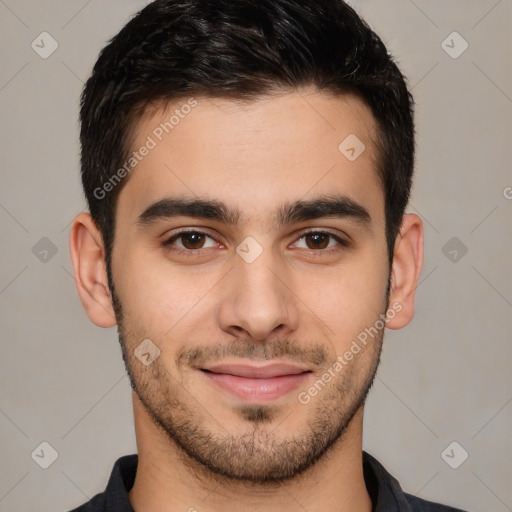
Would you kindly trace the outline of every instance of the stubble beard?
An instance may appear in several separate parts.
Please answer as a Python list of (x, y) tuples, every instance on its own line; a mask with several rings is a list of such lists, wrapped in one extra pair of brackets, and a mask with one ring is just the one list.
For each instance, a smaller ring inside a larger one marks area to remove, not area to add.
[[(363, 405), (372, 386), (379, 363), (384, 333), (383, 329), (340, 373), (305, 406), (297, 401), (296, 407), (310, 407), (302, 429), (293, 434), (281, 435), (280, 426), (285, 424), (287, 415), (293, 415), (294, 411), (284, 412), (276, 405), (242, 405), (235, 409), (241, 421), (241, 427), (234, 431), (226, 429), (191, 390), (186, 388), (164, 366), (161, 356), (147, 368), (132, 354), (139, 338), (136, 334), (138, 329), (126, 329), (121, 304), (112, 285), (112, 296), (118, 324), (118, 332), (123, 358), (132, 387), (157, 427), (166, 435), (172, 446), (177, 448), (184, 463), (208, 476), (267, 486), (275, 485), (297, 477), (313, 466), (342, 438), (355, 414)], [(264, 346), (265, 353), (280, 354), (296, 346), (283, 339), (280, 343)], [(254, 346), (236, 339), (230, 345), (238, 356), (244, 351), (254, 354)], [(331, 360), (325, 367), (333, 366)]]

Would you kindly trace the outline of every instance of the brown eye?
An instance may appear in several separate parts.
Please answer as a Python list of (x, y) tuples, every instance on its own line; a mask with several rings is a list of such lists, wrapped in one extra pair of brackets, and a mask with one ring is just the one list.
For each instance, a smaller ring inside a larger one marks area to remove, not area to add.
[[(205, 233), (197, 231), (181, 231), (170, 238), (163, 243), (163, 246), (169, 249), (180, 251), (184, 253), (189, 253), (197, 251), (201, 249), (207, 249), (215, 246), (215, 240), (210, 236)], [(209, 243), (207, 239), (211, 240)]]
[(313, 233), (305, 235), (306, 245), (311, 249), (325, 249), (329, 245), (329, 241), (330, 235), (322, 233)]
[(205, 235), (200, 233), (194, 232), (188, 233), (182, 233), (179, 237), (181, 240), (184, 247), (188, 249), (201, 249), (204, 244), (205, 239)]
[(299, 248), (322, 252), (320, 251), (327, 249), (334, 249), (338, 246), (347, 247), (350, 245), (341, 238), (333, 233), (320, 231), (311, 231), (302, 235), (299, 239), (302, 243)]

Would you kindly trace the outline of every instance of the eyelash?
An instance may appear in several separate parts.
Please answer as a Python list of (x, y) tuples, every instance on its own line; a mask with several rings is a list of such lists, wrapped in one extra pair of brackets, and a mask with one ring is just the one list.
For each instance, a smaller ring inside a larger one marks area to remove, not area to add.
[[(212, 236), (205, 232), (198, 230), (181, 230), (162, 243), (162, 246), (166, 249), (173, 252), (181, 254), (187, 257), (196, 257), (201, 255), (201, 251), (210, 249), (212, 248), (201, 249), (186, 249), (176, 248), (173, 244), (174, 241), (187, 234), (195, 234), (204, 235), (214, 240)], [(297, 240), (300, 240), (308, 235), (316, 234), (329, 236), (336, 241), (340, 245), (345, 248), (350, 247), (350, 243), (338, 236), (328, 231), (316, 230), (312, 230), (301, 233)], [(318, 253), (330, 253), (337, 250), (336, 248), (330, 248), (326, 249), (305, 249)]]

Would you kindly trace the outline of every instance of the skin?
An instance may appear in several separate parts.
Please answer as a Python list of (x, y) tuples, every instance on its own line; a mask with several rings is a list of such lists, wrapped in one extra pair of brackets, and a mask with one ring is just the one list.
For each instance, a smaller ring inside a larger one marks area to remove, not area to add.
[[(370, 512), (371, 504), (362, 473), (362, 433), (364, 400), (378, 364), (383, 329), (305, 405), (298, 400), (351, 346), (356, 337), (393, 306), (394, 314), (386, 319), (386, 328), (399, 329), (408, 324), (413, 316), (415, 292), (423, 262), (423, 224), (417, 215), (405, 214), (389, 272), (385, 234), (384, 194), (376, 173), (375, 122), (370, 110), (354, 95), (335, 96), (307, 89), (263, 98), (244, 104), (226, 99), (197, 98), (198, 104), (138, 165), (120, 193), (116, 213), (116, 237), (112, 257), (112, 273), (119, 309), (117, 320), (107, 280), (102, 237), (88, 213), (77, 215), (71, 228), (70, 247), (77, 287), (84, 307), (92, 322), (104, 328), (118, 324), (125, 362), (131, 379), (139, 465), (130, 500), (136, 512), (206, 511), (257, 511), (328, 510)], [(217, 387), (200, 369), (210, 364), (237, 361), (260, 365), (273, 361), (298, 363), (310, 371), (297, 389), (270, 401), (245, 401)], [(159, 219), (141, 226), (136, 219), (154, 202), (175, 196), (216, 200), (240, 211), (238, 222), (232, 225), (214, 220), (183, 216)], [(280, 225), (272, 220), (276, 211), (286, 203), (343, 194), (367, 209), (371, 221), (367, 224), (350, 217), (322, 217)], [(139, 149), (154, 129), (184, 101), (148, 110), (137, 126), (132, 146)], [(366, 150), (352, 163), (337, 148), (350, 133), (365, 143)], [(160, 350), (160, 355), (147, 367), (134, 356), (134, 349), (148, 337)], [(257, 241), (263, 252), (249, 264), (235, 250), (249, 236)], [(175, 252), (162, 244), (182, 228), (195, 229), (208, 237), (173, 239)], [(345, 247), (332, 238), (304, 237), (307, 231), (332, 233), (350, 243)], [(388, 303), (385, 294), (389, 279), (391, 286)], [(310, 460), (316, 449), (318, 461)]]

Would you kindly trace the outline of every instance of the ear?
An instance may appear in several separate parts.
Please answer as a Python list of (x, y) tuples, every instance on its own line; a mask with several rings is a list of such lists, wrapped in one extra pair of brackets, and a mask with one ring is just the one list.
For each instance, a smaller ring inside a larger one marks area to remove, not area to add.
[(396, 239), (392, 265), (389, 304), (401, 304), (401, 309), (397, 307), (395, 316), (387, 320), (386, 327), (390, 329), (399, 329), (407, 325), (412, 319), (414, 312), (414, 302), (415, 294), (423, 264), (423, 224), (421, 218), (414, 214), (405, 214), (402, 221), (400, 232)]
[(117, 324), (111, 298), (106, 271), (105, 254), (102, 236), (89, 213), (81, 213), (75, 217), (71, 228), (69, 246), (74, 272), (75, 283), (83, 306), (90, 320), (99, 327), (112, 327)]

